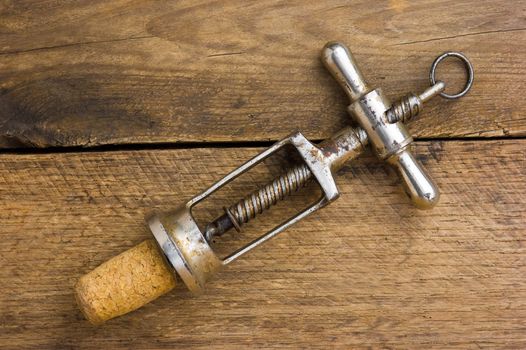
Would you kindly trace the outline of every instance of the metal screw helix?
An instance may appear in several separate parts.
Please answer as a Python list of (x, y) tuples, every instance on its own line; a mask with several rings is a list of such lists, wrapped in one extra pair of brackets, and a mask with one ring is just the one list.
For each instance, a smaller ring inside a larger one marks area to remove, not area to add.
[(413, 118), (420, 113), (423, 107), (423, 102), (414, 94), (412, 93), (405, 96), (398, 101), (394, 103), (390, 109), (387, 113), (387, 118), (390, 123), (395, 123), (399, 121), (405, 123)]
[(240, 200), (235, 204), (229, 207), (224, 208), (225, 214), (208, 224), (205, 229), (205, 236), (207, 241), (211, 241), (214, 236), (220, 236), (233, 227), (239, 232), (242, 225), (246, 223), (288, 196), (292, 193), (297, 191), (305, 186), (312, 177), (312, 172), (306, 164), (301, 164), (291, 168), (264, 186), (254, 191), (250, 194)]
[(387, 119), (389, 123), (395, 123), (400, 121), (403, 123), (407, 122), (418, 115), (423, 109), (423, 104), (433, 97), (443, 92), (445, 88), (445, 83), (441, 81), (437, 81), (436, 83), (425, 90), (425, 91), (418, 95), (410, 93), (395, 102), (387, 112)]
[(292, 193), (297, 191), (305, 186), (312, 177), (312, 173), (306, 164), (301, 164), (290, 169), (285, 173), (277, 177), (271, 182), (259, 189), (253, 192), (225, 210), (227, 211), (227, 214), (235, 219), (234, 225), (238, 230), (241, 225), (246, 223), (272, 206)]

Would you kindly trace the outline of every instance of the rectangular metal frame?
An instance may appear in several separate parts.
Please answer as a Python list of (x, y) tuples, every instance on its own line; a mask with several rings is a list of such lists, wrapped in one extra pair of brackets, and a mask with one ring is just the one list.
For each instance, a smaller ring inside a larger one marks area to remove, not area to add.
[(312, 205), (295, 216), (286, 220), (271, 230), (228, 256), (222, 260), (223, 264), (227, 265), (252, 249), (274, 237), (295, 223), (333, 201), (339, 197), (339, 192), (331, 170), (331, 164), (329, 160), (319, 148), (306, 139), (304, 135), (299, 132), (295, 132), (254, 157), (236, 169), (231, 172), (200, 194), (191, 199), (186, 205), (190, 209), (198, 203), (210, 195), (252, 168), (282, 148), (287, 145), (293, 145), (316, 179), (322, 190), (323, 194), (321, 198)]

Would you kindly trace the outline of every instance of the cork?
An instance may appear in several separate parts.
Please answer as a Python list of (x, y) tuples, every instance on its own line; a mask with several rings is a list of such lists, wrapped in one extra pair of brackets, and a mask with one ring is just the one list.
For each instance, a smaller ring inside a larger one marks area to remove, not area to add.
[(85, 316), (91, 323), (96, 325), (118, 316), (128, 313), (150, 302), (173, 289), (176, 283), (174, 274), (168, 268), (153, 239), (148, 239), (134, 247), (112, 258), (80, 278), (75, 287), (75, 294), (78, 305)]

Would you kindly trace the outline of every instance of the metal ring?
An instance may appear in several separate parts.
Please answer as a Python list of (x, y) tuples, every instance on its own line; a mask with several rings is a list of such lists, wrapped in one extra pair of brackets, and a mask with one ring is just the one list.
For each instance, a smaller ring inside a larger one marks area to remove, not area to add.
[(435, 76), (437, 67), (439, 63), (448, 57), (455, 57), (461, 60), (464, 65), (466, 69), (468, 74), (468, 78), (464, 87), (462, 91), (454, 95), (448, 94), (444, 92), (440, 93), (440, 96), (447, 99), (456, 99), (466, 95), (471, 88), (473, 84), (474, 76), (474, 72), (473, 67), (471, 63), (467, 57), (463, 54), (459, 52), (453, 52), (449, 51), (451, 52), (446, 52), (436, 58), (433, 63), (431, 67), (429, 78), (432, 86), (436, 84), (436, 80)]

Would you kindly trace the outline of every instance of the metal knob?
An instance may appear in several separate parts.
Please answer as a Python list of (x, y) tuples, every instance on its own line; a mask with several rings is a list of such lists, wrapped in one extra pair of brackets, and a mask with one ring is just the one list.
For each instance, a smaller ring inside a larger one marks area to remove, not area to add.
[(406, 192), (413, 204), (420, 209), (429, 209), (433, 207), (438, 203), (440, 195), (439, 189), (421, 164), (417, 161), (409, 150), (404, 150), (388, 159), (387, 162), (393, 166), (402, 180)]
[(322, 61), (331, 74), (337, 81), (347, 94), (351, 102), (352, 103), (370, 91), (368, 86), (360, 71), (354, 58), (346, 46), (337, 42), (328, 42), (322, 50)]
[[(413, 140), (405, 126), (402, 122), (393, 118), (392, 105), (380, 89), (370, 89), (364, 79), (349, 49), (343, 44), (336, 42), (329, 42), (322, 51), (322, 61), (327, 68), (348, 95), (351, 103), (348, 108), (350, 115), (366, 131), (370, 143), (378, 158), (392, 165), (396, 170), (403, 181), (407, 193), (415, 206), (422, 209), (432, 208), (439, 200), (439, 190), (421, 165), (410, 152), (409, 147)], [(441, 84), (432, 90), (434, 94), (444, 89)], [(428, 99), (426, 94), (423, 99)]]

